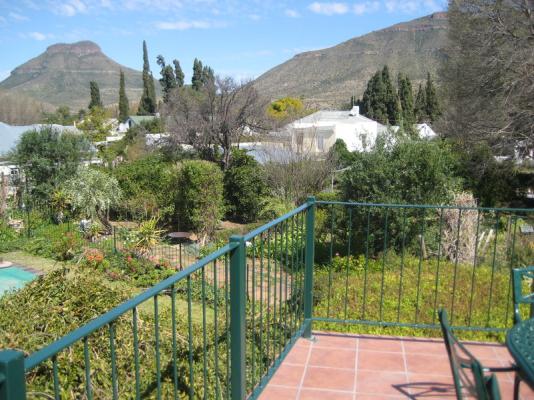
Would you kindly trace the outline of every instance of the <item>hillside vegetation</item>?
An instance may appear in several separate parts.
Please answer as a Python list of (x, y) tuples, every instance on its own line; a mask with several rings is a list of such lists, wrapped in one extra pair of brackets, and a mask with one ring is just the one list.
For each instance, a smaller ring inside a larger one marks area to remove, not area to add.
[(447, 18), (445, 13), (436, 13), (429, 16), (402, 23), (352, 39), (333, 47), (299, 54), (288, 61), (268, 71), (255, 81), (255, 85), (260, 93), (274, 99), (289, 96), (297, 97), (302, 96), (316, 107), (338, 106), (348, 102), (352, 95), (361, 98), (366, 83), (376, 70), (387, 64), (395, 76), (398, 71), (404, 72), (417, 84), (423, 81), (429, 72), (435, 76), (440, 62), (443, 58), (447, 34)]
[(88, 40), (71, 44), (56, 44), (48, 47), (45, 52), (14, 69), (9, 77), (0, 83), (0, 89), (8, 90), (13, 93), (30, 97), (38, 101), (46, 102), (56, 106), (67, 105), (74, 110), (87, 107), (89, 95), (89, 81), (95, 81), (99, 85), (104, 105), (118, 103), (119, 76), (120, 70), (124, 71), (127, 96), (132, 100), (138, 100), (142, 93), (142, 76), (141, 72), (122, 66), (104, 54), (98, 45)]

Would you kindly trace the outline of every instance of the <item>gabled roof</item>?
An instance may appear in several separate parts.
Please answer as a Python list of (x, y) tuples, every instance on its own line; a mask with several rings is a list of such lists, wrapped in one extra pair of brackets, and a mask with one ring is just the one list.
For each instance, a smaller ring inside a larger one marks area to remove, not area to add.
[(352, 123), (373, 122), (377, 122), (360, 114), (354, 115), (350, 115), (350, 111), (335, 111), (321, 110), (297, 120), (291, 124), (303, 124), (326, 123)]
[(157, 117), (153, 116), (130, 116), (129, 115), (128, 120), (131, 120), (134, 124), (138, 125), (146, 121), (151, 121), (155, 119)]

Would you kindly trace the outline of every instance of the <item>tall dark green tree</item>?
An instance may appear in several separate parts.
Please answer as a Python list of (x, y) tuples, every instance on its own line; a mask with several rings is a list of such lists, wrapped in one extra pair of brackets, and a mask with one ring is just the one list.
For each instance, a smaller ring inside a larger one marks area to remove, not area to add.
[(401, 108), (397, 93), (391, 81), (388, 67), (384, 66), (382, 70), (377, 71), (369, 81), (363, 96), (361, 105), (363, 114), (370, 118), (375, 120), (383, 124), (388, 124), (395, 125), (399, 123), (401, 119)]
[(169, 97), (170, 93), (173, 89), (177, 87), (176, 79), (173, 68), (169, 65), (166, 65), (164, 58), (161, 54), (157, 58), (157, 63), (161, 68), (161, 77), (159, 80), (163, 90), (163, 101), (167, 104)]
[(388, 119), (387, 116), (387, 110), (384, 99), (385, 99), (385, 87), (383, 81), (381, 72), (377, 71), (367, 83), (367, 87), (363, 95), (362, 102), (362, 114), (381, 123), (386, 124)]
[(143, 91), (138, 110), (138, 115), (150, 115), (156, 113), (156, 98), (155, 93), (154, 80), (150, 68), (147, 48), (146, 41), (143, 41)]
[(178, 87), (183, 87), (184, 85), (184, 74), (179, 62), (176, 58), (173, 62), (175, 69), (174, 71), (175, 75), (176, 82)]
[(426, 92), (422, 85), (419, 84), (415, 102), (414, 111), (416, 122), (419, 123), (425, 122), (427, 117), (426, 112)]
[(387, 112), (388, 123), (391, 125), (398, 125), (401, 119), (401, 112), (400, 103), (398, 98), (397, 93), (394, 87), (389, 73), (389, 69), (387, 65), (385, 65), (382, 70), (382, 80), (384, 84), (385, 92), (385, 96), (384, 100)]
[(441, 111), (439, 102), (435, 87), (430, 74), (428, 72), (425, 87), (425, 94), (426, 100), (425, 107), (425, 111), (428, 118), (431, 123), (434, 123), (441, 114)]
[(207, 85), (209, 83), (213, 83), (215, 79), (214, 72), (214, 71), (211, 67), (207, 66), (204, 66), (202, 70), (202, 76), (201, 80), (203, 85)]
[(412, 87), (411, 81), (408, 76), (399, 72), (397, 82), (398, 80), (398, 95), (402, 111), (402, 126), (406, 132), (411, 132), (413, 129), (413, 124), (415, 123), (414, 102)]
[(201, 61), (196, 58), (195, 59), (193, 65), (192, 87), (195, 90), (199, 90), (202, 86), (203, 70), (203, 66)]
[(88, 106), (89, 110), (95, 107), (99, 107), (103, 108), (103, 104), (101, 98), (98, 83), (95, 81), (90, 81), (90, 102)]
[(121, 69), (120, 73), (120, 77), (119, 98), (119, 120), (123, 123), (129, 116), (129, 101), (126, 94), (125, 85), (125, 78), (124, 73)]

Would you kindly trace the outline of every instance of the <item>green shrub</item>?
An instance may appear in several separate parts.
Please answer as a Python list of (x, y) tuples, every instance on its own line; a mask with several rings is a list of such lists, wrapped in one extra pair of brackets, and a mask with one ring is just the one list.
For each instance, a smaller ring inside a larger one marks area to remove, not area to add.
[(207, 161), (195, 160), (189, 160), (183, 162), (180, 168), (178, 181), (177, 184), (179, 192), (176, 207), (177, 215), (180, 227), (185, 230), (191, 230), (199, 234), (201, 244), (204, 244), (207, 238), (213, 236), (216, 228), (224, 213), (223, 194), (223, 174), (219, 167), (215, 164)]
[(232, 220), (244, 223), (252, 222), (256, 220), (261, 209), (261, 199), (267, 190), (265, 179), (262, 168), (257, 161), (243, 150), (234, 149), (228, 169), (224, 172), (224, 186), (227, 216)]
[[(436, 311), (441, 307), (445, 307), (453, 317), (454, 326), (508, 328), (512, 322), (512, 303), (509, 288), (509, 270), (505, 268), (493, 270), (490, 264), (479, 265), (474, 270), (472, 264), (456, 264), (442, 259), (439, 263), (436, 259), (425, 260), (409, 255), (402, 257), (391, 252), (366, 261), (365, 257), (334, 257), (332, 262), (317, 270), (314, 282), (314, 299), (316, 303), (313, 314), (317, 316), (343, 319), (428, 324), (439, 324)], [(362, 333), (439, 337), (442, 333), (437, 329), (404, 328), (400, 327), (385, 328), (378, 326), (326, 324), (316, 324), (313, 328)], [(502, 340), (504, 335), (480, 331), (466, 332), (458, 332), (462, 338), (477, 340)]]
[(26, 241), (23, 247), (24, 250), (32, 254), (61, 261), (73, 259), (76, 255), (81, 254), (84, 241), (80, 233), (73, 229), (70, 224), (64, 224), (58, 225), (48, 224), (40, 227), (32, 232), (32, 238)]
[(6, 222), (0, 219), (0, 252), (7, 252), (20, 249), (23, 245), (25, 240), (23, 233), (19, 233), (9, 226), (8, 226)]
[(39, 129), (29, 130), (22, 135), (15, 149), (13, 156), (15, 162), (21, 166), (31, 185), (31, 192), (32, 198), (47, 201), (52, 194), (55, 188), (73, 175), (84, 157), (90, 152), (89, 143), (83, 135), (63, 132), (49, 126)]
[(404, 140), (399, 142), (391, 148), (378, 145), (370, 152), (354, 153), (350, 169), (343, 174), (341, 185), (344, 200), (350, 201), (382, 203), (427, 204), (446, 204), (452, 192), (459, 187), (459, 180), (456, 174), (457, 158), (448, 146), (442, 143), (436, 142)]
[[(105, 278), (97, 272), (79, 274), (74, 270), (65, 269), (52, 272), (34, 281), (21, 290), (0, 298), (0, 348), (16, 348), (30, 354), (95, 318), (127, 299), (129, 294), (117, 286), (111, 287)], [(226, 335), (220, 332), (216, 340), (211, 324), (206, 330), (206, 343), (203, 342), (202, 326), (195, 317), (191, 322), (192, 336), (188, 334), (187, 310), (180, 310), (175, 322), (177, 337), (176, 347), (178, 394), (180, 398), (187, 396), (190, 389), (194, 390), (194, 398), (214, 398), (216, 387), (221, 391), (226, 391)], [(151, 398), (156, 396), (155, 372), (156, 368), (155, 360), (153, 303), (149, 301), (139, 307), (137, 337), (141, 375), (140, 384), (143, 398)], [(115, 321), (114, 325), (117, 375), (120, 398), (135, 398), (134, 348), (131, 313), (124, 316)], [(95, 398), (108, 398), (112, 392), (110, 375), (111, 367), (109, 328), (105, 327), (92, 333), (88, 339), (92, 387)], [(65, 398), (84, 398), (85, 383), (84, 354), (82, 340), (57, 355), (57, 372), (60, 384), (60, 397)], [(173, 368), (172, 327), (168, 296), (160, 295), (159, 326), (162, 399), (172, 397)], [(38, 392), (47, 397), (53, 397), (52, 362), (44, 362), (27, 374), (27, 388), (29, 392)], [(209, 392), (203, 393), (203, 348), (207, 349), (206, 384)], [(214, 359), (214, 350), (217, 349), (219, 361), (216, 369)], [(194, 384), (189, 378), (191, 356)], [(224, 323), (222, 319), (218, 323), (223, 327)]]
[(294, 208), (294, 204), (292, 202), (288, 202), (278, 197), (265, 197), (261, 199), (260, 206), (261, 210), (258, 216), (259, 219), (267, 221), (275, 219), (289, 212)]
[(150, 155), (131, 162), (121, 164), (113, 170), (113, 174), (117, 179), (123, 192), (124, 201), (114, 209), (121, 215), (128, 217), (132, 217), (138, 220), (151, 218), (153, 216), (158, 215), (163, 221), (170, 220), (174, 211), (174, 207), (176, 192), (175, 172), (172, 164), (165, 162), (161, 156), (157, 155)]

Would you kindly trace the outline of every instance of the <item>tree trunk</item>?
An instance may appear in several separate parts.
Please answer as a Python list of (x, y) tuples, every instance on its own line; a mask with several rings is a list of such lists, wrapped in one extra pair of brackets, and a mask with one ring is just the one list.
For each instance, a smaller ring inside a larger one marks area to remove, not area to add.
[(111, 234), (112, 232), (112, 226), (108, 218), (107, 217), (105, 212), (98, 211), (97, 213), (97, 217), (104, 228), (105, 234)]

